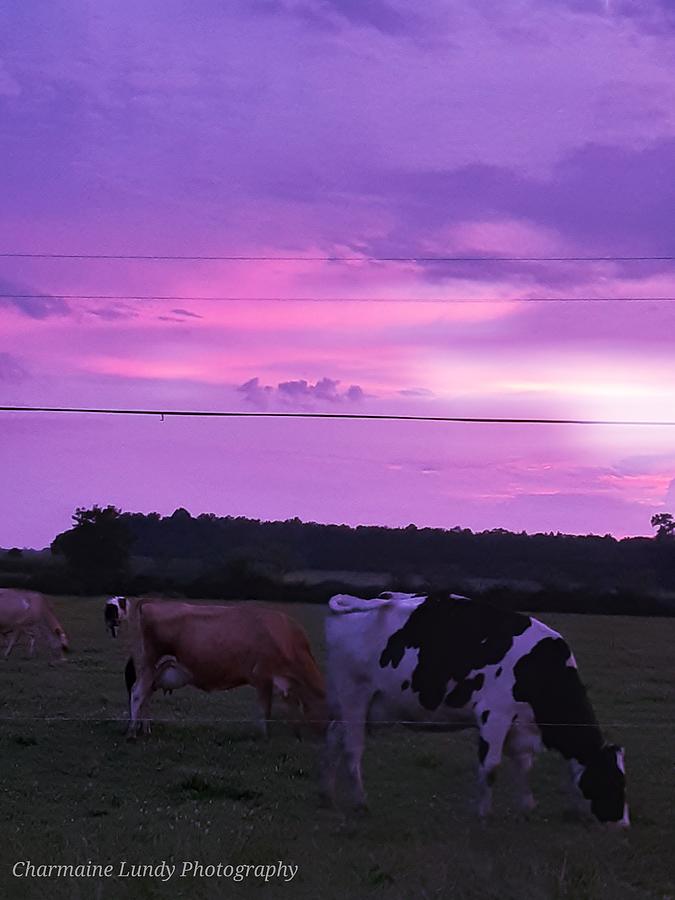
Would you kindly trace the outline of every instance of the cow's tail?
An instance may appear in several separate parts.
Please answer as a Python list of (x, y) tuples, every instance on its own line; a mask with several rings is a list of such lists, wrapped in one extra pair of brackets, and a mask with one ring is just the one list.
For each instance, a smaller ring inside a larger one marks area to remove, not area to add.
[(392, 604), (392, 598), (381, 598), (365, 599), (346, 594), (339, 594), (331, 597), (328, 604), (332, 613), (340, 614), (372, 611)]
[(137, 672), (142, 670), (145, 659), (145, 649), (143, 633), (142, 611), (147, 598), (128, 598), (128, 607), (129, 643), (131, 656), (134, 660)]

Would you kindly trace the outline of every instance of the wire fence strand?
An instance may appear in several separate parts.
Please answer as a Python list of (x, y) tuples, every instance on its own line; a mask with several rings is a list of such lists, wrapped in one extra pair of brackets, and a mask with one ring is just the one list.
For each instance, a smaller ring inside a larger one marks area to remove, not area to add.
[[(146, 720), (151, 724), (188, 725), (222, 725), (245, 724), (253, 725), (264, 722), (268, 724), (280, 723), (285, 724), (301, 723), (311, 725), (322, 725), (327, 723), (346, 724), (354, 721), (346, 719), (307, 719), (299, 715), (293, 718), (284, 717), (266, 718), (252, 716), (247, 718), (190, 717), (185, 719), (161, 717)], [(108, 717), (86, 716), (0, 716), (0, 723), (25, 723), (42, 722), (50, 724), (64, 722), (64, 723), (129, 724), (129, 717), (122, 716)], [(656, 721), (636, 722), (564, 723), (552, 722), (520, 723), (527, 727), (614, 728), (675, 728), (675, 719), (671, 722)], [(441, 727), (450, 730), (471, 730), (477, 728), (477, 724), (470, 722), (453, 722), (446, 720), (410, 720), (390, 719), (365, 723), (370, 727), (385, 726), (402, 726), (423, 729), (429, 727)], [(145, 721), (139, 718), (138, 723)]]

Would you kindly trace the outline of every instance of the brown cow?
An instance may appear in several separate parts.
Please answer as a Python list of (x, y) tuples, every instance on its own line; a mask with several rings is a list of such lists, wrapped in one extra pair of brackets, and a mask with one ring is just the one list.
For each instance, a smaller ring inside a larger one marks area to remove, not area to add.
[[(194, 605), (180, 602), (143, 599), (113, 598), (109, 602), (130, 622), (133, 651), (125, 672), (130, 699), (129, 734), (149, 731), (149, 700), (156, 690), (172, 691), (188, 684), (205, 691), (226, 690), (249, 684), (256, 689), (262, 712), (261, 729), (267, 737), (273, 695), (280, 695), (292, 709), (319, 732), (325, 724), (325, 694), (323, 678), (314, 659), (308, 639), (300, 625), (282, 612), (253, 605)], [(110, 622), (109, 609), (105, 619)]]
[(62, 654), (69, 651), (68, 639), (45, 596), (39, 593), (20, 589), (0, 588), (0, 634), (8, 637), (7, 645), (4, 652), (4, 658), (8, 657), (20, 637), (27, 637), (29, 644), (29, 656), (33, 657), (37, 634), (42, 632), (47, 636), (48, 642), (52, 643), (52, 634), (56, 638)]

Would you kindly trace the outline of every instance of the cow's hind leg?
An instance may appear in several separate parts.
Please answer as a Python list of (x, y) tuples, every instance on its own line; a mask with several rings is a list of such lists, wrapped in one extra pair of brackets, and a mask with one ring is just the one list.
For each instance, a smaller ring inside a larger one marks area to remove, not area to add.
[(33, 658), (35, 654), (36, 637), (34, 632), (30, 631), (32, 632), (28, 632), (28, 649), (27, 654), (29, 659)]
[(7, 659), (11, 653), (17, 641), (19, 635), (19, 631), (11, 631), (9, 637), (4, 653), (4, 658)]
[(151, 671), (142, 673), (131, 686), (129, 698), (130, 704), (130, 712), (129, 727), (127, 733), (127, 737), (134, 737), (140, 734), (150, 734), (149, 703), (153, 690), (153, 677)]
[(321, 805), (332, 807), (335, 802), (335, 792), (337, 773), (342, 754), (343, 740), (343, 727), (338, 715), (336, 718), (330, 721), (326, 730), (325, 741), (321, 757), (320, 796)]
[(496, 778), (496, 772), (501, 762), (504, 745), (511, 722), (492, 713), (487, 722), (480, 726), (480, 731), (478, 752), (479, 762), (479, 814), (483, 819), (492, 812), (492, 788)]
[(371, 696), (362, 696), (350, 707), (346, 718), (342, 721), (343, 735), (343, 757), (350, 782), (352, 791), (352, 803), (355, 811), (367, 811), (366, 793), (363, 786), (362, 771), (362, 759), (365, 743), (365, 735), (368, 712)]
[(535, 753), (539, 748), (536, 741), (531, 734), (516, 725), (510, 731), (506, 742), (505, 751), (514, 764), (516, 787), (518, 794), (518, 805), (523, 813), (528, 813), (535, 808), (536, 802), (529, 783), (528, 775), (533, 765)]

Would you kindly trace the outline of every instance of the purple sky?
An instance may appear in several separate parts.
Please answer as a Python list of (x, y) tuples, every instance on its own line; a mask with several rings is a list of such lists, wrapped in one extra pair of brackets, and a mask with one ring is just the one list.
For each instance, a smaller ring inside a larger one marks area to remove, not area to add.
[[(26, 0), (0, 9), (0, 252), (311, 256), (659, 256), (675, 254), (675, 3), (624, 0), (506, 0), (502, 3), (393, 0), (216, 0), (102, 4), (93, 0)], [(188, 298), (153, 302), (0, 298), (0, 395), (3, 403), (521, 416), (675, 419), (675, 303), (509, 303), (513, 297), (675, 297), (675, 262), (468, 263), (174, 262), (0, 259), (0, 294), (157, 294)], [(653, 512), (675, 509), (675, 429), (252, 421), (148, 421), (2, 414), (0, 421), (0, 545), (44, 545), (69, 523), (74, 506), (113, 502), (125, 509), (168, 513), (181, 504), (192, 511), (325, 521), (646, 534)], [(217, 303), (190, 299), (203, 296), (370, 298), (368, 303)], [(491, 299), (483, 304), (391, 303), (409, 297)]]

